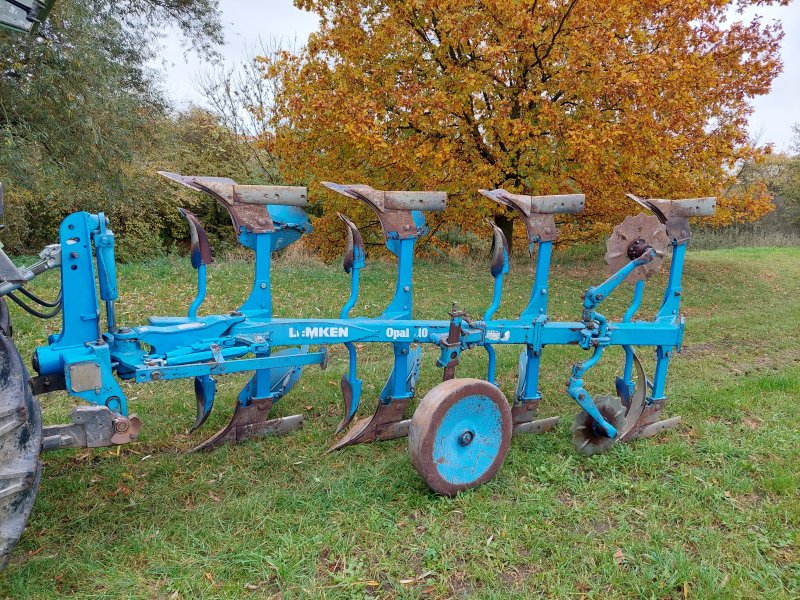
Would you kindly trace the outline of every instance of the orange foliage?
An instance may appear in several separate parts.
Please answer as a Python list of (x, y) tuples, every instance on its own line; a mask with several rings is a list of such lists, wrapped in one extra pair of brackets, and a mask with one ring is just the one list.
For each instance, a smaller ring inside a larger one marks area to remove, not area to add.
[[(365, 183), (384, 189), (438, 189), (450, 192), (449, 210), (428, 220), (435, 227), (454, 224), (485, 233), (483, 218), (503, 210), (474, 193), (478, 187), (504, 187), (510, 191), (538, 194), (581, 192), (587, 194), (587, 211), (580, 221), (565, 224), (564, 237), (573, 239), (602, 232), (637, 208), (622, 195), (626, 190), (647, 197), (723, 196), (739, 161), (752, 160), (764, 151), (749, 146), (746, 131), (750, 98), (767, 92), (781, 65), (777, 51), (782, 34), (779, 24), (730, 20), (732, 2), (725, 0), (622, 0), (599, 2), (558, 0), (295, 0), (295, 5), (320, 15), (321, 27), (298, 54), (285, 53), (263, 61), (265, 75), (281, 81), (275, 108), (274, 133), (260, 142), (280, 156), (285, 180), (296, 183), (324, 180)], [(322, 218), (317, 219), (317, 244), (326, 255), (340, 248), (341, 234), (333, 208), (353, 215), (361, 225), (373, 219), (366, 210), (314, 187), (311, 194), (323, 202)], [(754, 188), (723, 197), (717, 222), (754, 219), (771, 209), (765, 190)], [(736, 6), (770, 2), (740, 0)]]

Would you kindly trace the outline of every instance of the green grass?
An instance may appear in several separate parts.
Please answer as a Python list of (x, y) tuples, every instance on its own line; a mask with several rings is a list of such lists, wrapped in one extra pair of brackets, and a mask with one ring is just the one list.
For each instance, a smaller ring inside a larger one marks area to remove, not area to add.
[[(800, 475), (800, 350), (796, 339), (800, 317), (800, 248), (750, 249), (690, 252), (684, 289), (687, 326), (684, 351), (670, 365), (668, 415), (683, 415), (683, 426), (657, 438), (614, 447), (608, 454), (585, 459), (574, 452), (568, 432), (576, 407), (563, 390), (571, 363), (584, 355), (574, 348), (547, 348), (542, 366), (542, 416), (563, 415), (561, 426), (550, 434), (514, 438), (506, 463), (491, 483), (453, 499), (432, 496), (410, 465), (404, 440), (358, 446), (333, 454), (324, 453), (340, 415), (339, 380), (347, 358), (342, 347), (333, 347), (328, 371), (309, 368), (297, 388), (277, 405), (278, 415), (305, 413), (306, 428), (283, 438), (264, 438), (198, 456), (183, 452), (226, 422), (243, 378), (230, 378), (222, 383), (215, 412), (203, 432), (186, 436), (195, 409), (191, 381), (125, 386), (132, 408), (145, 422), (140, 442), (117, 449), (66, 451), (46, 455), (43, 481), (29, 526), (0, 582), (0, 594), (16, 598), (57, 596), (163, 598), (228, 597), (337, 598), (386, 597), (789, 598), (800, 596)], [(142, 323), (150, 314), (181, 314), (193, 296), (193, 273), (186, 262), (171, 259), (121, 267), (119, 314), (121, 323)], [(417, 264), (416, 307), (420, 318), (444, 318), (452, 300), (479, 316), (492, 294), (488, 270), (481, 259)], [(337, 267), (282, 259), (274, 268), (277, 316), (335, 316), (348, 291), (348, 279)], [(552, 318), (577, 319), (582, 289), (601, 280), (599, 250), (591, 253), (573, 251), (556, 256), (551, 289)], [(251, 264), (231, 260), (212, 266), (205, 312), (231, 310), (250, 287)], [(391, 293), (394, 272), (390, 263), (368, 263), (356, 314), (377, 315)], [(391, 365), (388, 347), (365, 347), (360, 365), (365, 384), (364, 415), (371, 409)], [(518, 255), (498, 317), (514, 317), (526, 301), (532, 279), (532, 267)], [(25, 356), (58, 324), (37, 322), (15, 311), (15, 337)], [(622, 352), (610, 351), (587, 382), (593, 391), (610, 391), (622, 365)], [(507, 396), (514, 395), (517, 349), (499, 349), (498, 380)], [(64, 421), (73, 401), (57, 393), (41, 398), (47, 423)], [(428, 346), (419, 390), (431, 389), (441, 375), (433, 366), (436, 350)], [(482, 376), (486, 355), (479, 350), (465, 354), (459, 374)], [(608, 302), (607, 315), (622, 316), (631, 291), (625, 286)], [(655, 277), (641, 314), (651, 316), (666, 278)], [(52, 294), (55, 275), (36, 282), (33, 290)]]

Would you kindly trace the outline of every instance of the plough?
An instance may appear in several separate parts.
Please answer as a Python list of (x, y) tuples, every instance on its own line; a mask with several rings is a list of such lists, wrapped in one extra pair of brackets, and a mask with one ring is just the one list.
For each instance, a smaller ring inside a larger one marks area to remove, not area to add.
[[(444, 192), (379, 191), (365, 185), (322, 184), (329, 189), (369, 206), (380, 222), (388, 251), (397, 257), (397, 283), (389, 304), (378, 317), (352, 317), (366, 256), (362, 236), (354, 222), (340, 213), (348, 237), (343, 266), (351, 279), (351, 293), (337, 317), (309, 319), (272, 317), (271, 255), (312, 230), (303, 208), (307, 203), (307, 188), (241, 185), (230, 179), (161, 173), (170, 180), (213, 197), (229, 211), (240, 243), (255, 252), (253, 288), (242, 305), (226, 314), (206, 315), (200, 311), (206, 292), (206, 268), (213, 261), (208, 239), (197, 217), (181, 209), (191, 231), (191, 265), (197, 272), (197, 295), (184, 316), (152, 316), (144, 326), (118, 325), (114, 313), (118, 297), (113, 234), (105, 215), (79, 212), (66, 217), (59, 227), (59, 243), (45, 248), (36, 264), (20, 269), (0, 250), (0, 294), (40, 318), (62, 313), (62, 328), (33, 353), (34, 377), (30, 377), (11, 339), (11, 326), (5, 301), (0, 297), (0, 350), (3, 358), (0, 379), (0, 560), (5, 561), (23, 529), (40, 479), (40, 450), (118, 445), (137, 439), (142, 423), (130, 410), (119, 380), (141, 383), (193, 378), (197, 409), (192, 431), (203, 424), (212, 410), (219, 376), (245, 372), (253, 374), (238, 396), (230, 423), (193, 450), (205, 451), (228, 442), (288, 432), (303, 426), (303, 415), (270, 418), (271, 407), (294, 387), (306, 366), (328, 367), (328, 345), (343, 344), (348, 353), (348, 369), (341, 379), (344, 415), (335, 432), (346, 432), (330, 449), (407, 436), (410, 461), (432, 491), (449, 496), (490, 480), (503, 462), (513, 435), (553, 430), (559, 418), (538, 419), (540, 360), (546, 346), (571, 344), (592, 352), (588, 359), (573, 366), (566, 391), (581, 407), (571, 431), (577, 451), (588, 456), (608, 450), (613, 444), (648, 437), (678, 424), (679, 417), (662, 420), (668, 362), (680, 347), (685, 323), (679, 313), (685, 251), (691, 235), (687, 218), (714, 214), (714, 198), (673, 201), (630, 198), (648, 210), (617, 225), (606, 245), (610, 276), (584, 293), (580, 321), (561, 322), (548, 319), (549, 273), (553, 242), (558, 238), (554, 214), (579, 214), (586, 206), (583, 194), (536, 196), (512, 194), (502, 189), (480, 191), (485, 197), (516, 212), (524, 225), (536, 269), (529, 301), (516, 319), (495, 319), (509, 265), (508, 242), (494, 224), (490, 272), (495, 284), (489, 306), (482, 318), (471, 318), (454, 305), (446, 320), (423, 320), (413, 317), (413, 269), (414, 243), (427, 232), (423, 212), (444, 210), (447, 198)], [(361, 403), (363, 387), (358, 371), (358, 342), (391, 344), (394, 364), (372, 415), (351, 424)], [(610, 346), (622, 346), (626, 359), (614, 395), (591, 395), (583, 380)], [(633, 320), (642, 300), (646, 279), (657, 270), (671, 246), (672, 256), (669, 277), (659, 311), (652, 321)], [(87, 403), (73, 410), (70, 423), (42, 428), (37, 396), (61, 389)], [(423, 397), (410, 420), (405, 415), (415, 393), (424, 345), (436, 346), (444, 380)], [(520, 346), (518, 385), (510, 404), (496, 383), (496, 345)], [(634, 283), (631, 304), (621, 322), (609, 322), (598, 308), (623, 281)], [(25, 289), (24, 284), (43, 272), (59, 268), (62, 290), (51, 303)], [(481, 346), (488, 356), (484, 378), (456, 378), (460, 353)], [(634, 347), (655, 347), (655, 372), (648, 379)]]

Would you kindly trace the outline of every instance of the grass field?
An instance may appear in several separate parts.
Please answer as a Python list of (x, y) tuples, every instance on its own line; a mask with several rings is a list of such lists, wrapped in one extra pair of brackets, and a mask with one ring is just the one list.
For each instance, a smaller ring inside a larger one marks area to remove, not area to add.
[[(690, 251), (684, 288), (687, 325), (684, 350), (670, 365), (668, 416), (682, 414), (684, 425), (657, 438), (614, 447), (608, 454), (585, 459), (574, 452), (568, 431), (577, 408), (563, 389), (572, 363), (584, 355), (577, 349), (547, 348), (543, 362), (543, 416), (563, 415), (558, 429), (546, 435), (515, 437), (505, 464), (491, 483), (453, 499), (432, 496), (410, 465), (404, 439), (324, 453), (340, 415), (339, 379), (345, 368), (345, 349), (334, 346), (328, 371), (309, 368), (297, 388), (277, 405), (278, 415), (304, 413), (306, 428), (287, 437), (262, 439), (196, 456), (183, 452), (227, 421), (243, 377), (223, 380), (215, 412), (201, 433), (185, 435), (195, 413), (191, 381), (124, 387), (132, 407), (145, 422), (140, 442), (118, 449), (66, 451), (46, 455), (43, 481), (29, 526), (0, 582), (0, 595), (18, 598), (56, 596), (162, 598), (235, 597), (326, 598), (394, 597), (779, 598), (800, 598), (800, 426), (800, 350), (797, 339), (800, 316), (800, 248)], [(186, 260), (164, 260), (121, 267), (119, 322), (136, 325), (152, 314), (182, 314), (194, 295), (194, 276)], [(274, 287), (277, 316), (334, 316), (347, 295), (348, 280), (338, 267), (282, 259), (275, 268)], [(416, 313), (420, 318), (444, 318), (452, 300), (478, 316), (489, 302), (491, 288), (487, 265), (420, 261), (416, 274)], [(601, 280), (600, 249), (557, 254), (551, 288), (551, 316), (556, 319), (578, 319), (582, 289)], [(211, 268), (206, 312), (228, 311), (247, 295), (252, 267), (245, 261), (222, 261)], [(376, 261), (366, 267), (357, 314), (376, 315), (391, 295), (393, 265)], [(363, 350), (364, 415), (372, 408), (390, 367), (391, 349), (373, 346)], [(533, 268), (517, 256), (498, 317), (515, 317), (529, 293)], [(57, 324), (37, 322), (14, 311), (16, 340), (26, 358)], [(587, 382), (592, 391), (609, 392), (622, 366), (622, 351), (610, 351)], [(517, 349), (499, 349), (498, 380), (507, 396), (514, 395)], [(65, 421), (72, 401), (57, 394), (41, 397), (46, 423)], [(480, 350), (465, 354), (458, 374), (483, 376), (486, 355)], [(438, 381), (434, 348), (427, 348), (419, 389), (425, 392)], [(640, 315), (653, 315), (665, 277), (654, 278)], [(629, 299), (630, 287), (619, 289), (604, 312), (619, 319)], [(54, 274), (36, 283), (33, 290), (53, 293)]]

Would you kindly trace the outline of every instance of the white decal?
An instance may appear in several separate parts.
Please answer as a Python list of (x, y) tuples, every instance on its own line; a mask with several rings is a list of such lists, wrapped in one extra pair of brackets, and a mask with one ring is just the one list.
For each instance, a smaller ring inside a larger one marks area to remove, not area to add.
[(486, 337), (487, 341), (493, 341), (491, 342), (502, 341), (506, 341), (510, 339), (510, 331), (503, 331), (505, 332), (497, 331), (486, 331)]
[(349, 336), (349, 327), (319, 326), (307, 326), (302, 331), (293, 327), (289, 327), (289, 338), (296, 338), (313, 339), (318, 338), (345, 338)]
[(395, 329), (391, 327), (388, 327), (385, 332), (387, 337), (393, 340), (408, 338), (410, 337), (410, 331), (408, 328), (402, 329)]

